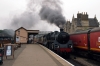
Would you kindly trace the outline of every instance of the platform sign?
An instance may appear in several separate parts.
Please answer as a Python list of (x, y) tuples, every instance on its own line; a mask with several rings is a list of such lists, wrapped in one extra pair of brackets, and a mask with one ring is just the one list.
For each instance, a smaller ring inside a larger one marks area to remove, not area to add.
[(11, 56), (12, 54), (12, 46), (11, 45), (9, 46), (10, 45), (6, 46), (6, 56)]

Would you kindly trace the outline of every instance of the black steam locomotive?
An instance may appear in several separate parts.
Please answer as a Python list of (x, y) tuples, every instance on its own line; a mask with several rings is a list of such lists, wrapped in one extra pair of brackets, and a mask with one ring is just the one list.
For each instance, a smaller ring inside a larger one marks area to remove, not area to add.
[(72, 51), (73, 45), (72, 40), (71, 42), (69, 34), (63, 31), (63, 29), (60, 29), (60, 32), (57, 31), (49, 33), (43, 36), (43, 45), (56, 52), (62, 55), (67, 55), (68, 57), (71, 51)]

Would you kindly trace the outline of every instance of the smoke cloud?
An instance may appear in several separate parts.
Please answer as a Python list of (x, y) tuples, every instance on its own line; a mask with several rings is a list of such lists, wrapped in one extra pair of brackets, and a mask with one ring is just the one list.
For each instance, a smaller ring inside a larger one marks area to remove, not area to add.
[(22, 16), (14, 17), (12, 21), (12, 26), (16, 28), (22, 27), (22, 26), (26, 28), (31, 28), (39, 22), (39, 16), (34, 14), (31, 12), (25, 12), (22, 14), (20, 15)]
[(44, 20), (48, 20), (46, 21), (52, 24), (56, 24), (59, 28), (59, 24), (60, 26), (62, 24), (63, 26), (65, 22), (66, 22), (64, 17), (62, 15), (60, 11), (58, 10), (54, 10), (46, 6), (43, 6), (43, 7), (40, 12), (41, 19)]
[(60, 6), (61, 2), (58, 0), (44, 0), (42, 6), (42, 7), (39, 14), (42, 20), (47, 20), (48, 23), (49, 21), (49, 23), (57, 25), (59, 28), (59, 25), (64, 25), (66, 21), (63, 15), (62, 14), (62, 10)]
[[(46, 30), (50, 31), (50, 27), (51, 29), (52, 30), (57, 30), (53, 27), (55, 26), (57, 29), (58, 31), (58, 28), (57, 27), (62, 24), (62, 25), (66, 22), (64, 17), (63, 16), (61, 12), (62, 12), (60, 5), (62, 3), (58, 0), (29, 0), (29, 2), (27, 8), (25, 12), (18, 16), (15, 15), (11, 21), (12, 21), (11, 24), (14, 29), (18, 29), (20, 27), (25, 27), (27, 29), (35, 29), (33, 28), (40, 30)], [(45, 26), (44, 25), (44, 24), (49, 24)], [(56, 25), (51, 25), (54, 24)]]

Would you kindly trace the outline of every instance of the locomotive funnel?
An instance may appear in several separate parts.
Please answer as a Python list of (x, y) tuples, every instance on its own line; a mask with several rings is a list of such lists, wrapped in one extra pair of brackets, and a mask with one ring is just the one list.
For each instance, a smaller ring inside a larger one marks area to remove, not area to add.
[(60, 28), (60, 32), (63, 32), (63, 30), (64, 29)]

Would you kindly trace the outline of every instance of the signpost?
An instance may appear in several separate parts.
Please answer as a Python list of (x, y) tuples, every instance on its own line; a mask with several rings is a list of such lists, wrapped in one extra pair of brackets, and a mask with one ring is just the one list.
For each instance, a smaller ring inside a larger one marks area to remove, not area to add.
[(13, 46), (9, 45), (7, 46), (6, 47), (6, 56), (11, 56), (12, 54), (12, 47)]
[(5, 47), (5, 53), (4, 54), (6, 58), (6, 60), (8, 56), (12, 56), (14, 59), (14, 48), (15, 44), (6, 44), (4, 45)]

